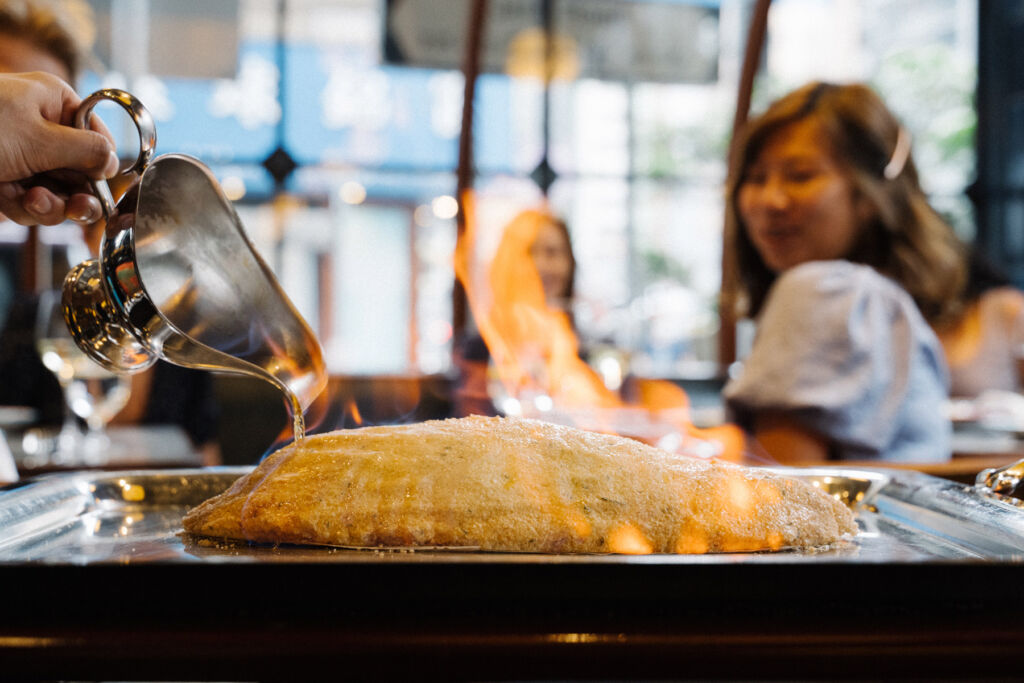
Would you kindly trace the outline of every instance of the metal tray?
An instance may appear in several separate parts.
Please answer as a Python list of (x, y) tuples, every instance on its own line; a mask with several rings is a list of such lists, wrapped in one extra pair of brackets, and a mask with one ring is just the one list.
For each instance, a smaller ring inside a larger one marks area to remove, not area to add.
[(425, 677), (464, 680), (779, 680), (892, 679), (936, 680), (1005, 670), (1024, 644), (1024, 593), (1016, 589), (1024, 550), (1024, 510), (980, 490), (913, 472), (848, 468), (779, 470), (812, 480), (856, 508), (861, 532), (854, 540), (824, 551), (702, 555), (551, 555), (438, 551), (414, 552), (204, 544), (181, 538), (181, 519), (188, 507), (227, 487), (244, 469), (57, 474), (0, 493), (0, 582), (5, 588), (0, 626), (0, 655), (6, 678), (33, 680), (295, 680), (297, 672), (310, 679), (420, 680)]
[(777, 472), (806, 479), (849, 504), (857, 513), (860, 532), (855, 539), (824, 550), (692, 556), (549, 555), (447, 551), (348, 550), (331, 548), (214, 544), (182, 536), (181, 521), (186, 510), (226, 488), (249, 468), (211, 468), (191, 470), (102, 472), (79, 472), (46, 477), (0, 493), (0, 564), (29, 563), (84, 565), (102, 563), (277, 563), (281, 562), (404, 563), (702, 563), (852, 562), (857, 563), (910, 563), (937, 560), (973, 560), (1024, 561), (1024, 510), (1010, 500), (982, 490), (910, 471), (831, 468), (808, 469), (776, 468)]

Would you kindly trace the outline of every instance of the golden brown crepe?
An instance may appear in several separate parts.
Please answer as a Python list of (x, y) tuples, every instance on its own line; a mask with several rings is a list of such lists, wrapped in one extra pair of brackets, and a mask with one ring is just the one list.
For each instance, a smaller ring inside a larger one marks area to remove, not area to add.
[(319, 544), (364, 547), (472, 547), (484, 550), (558, 553), (601, 552), (689, 553), (769, 550), (827, 545), (857, 530), (852, 512), (843, 504), (804, 481), (783, 477), (763, 470), (673, 454), (629, 439), (531, 420), (477, 417), (347, 430), (312, 436), (276, 452), (227, 490), (187, 513), (184, 529), (193, 535), (268, 543)]

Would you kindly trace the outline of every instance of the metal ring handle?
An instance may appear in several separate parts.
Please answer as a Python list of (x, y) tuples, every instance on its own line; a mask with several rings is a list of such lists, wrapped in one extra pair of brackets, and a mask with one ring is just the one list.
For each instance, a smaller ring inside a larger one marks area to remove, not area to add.
[[(85, 98), (75, 113), (74, 127), (81, 129), (88, 129), (93, 108), (101, 101), (108, 100), (116, 103), (126, 110), (133, 121), (139, 134), (139, 154), (132, 165), (119, 171), (123, 174), (134, 172), (141, 173), (149, 163), (156, 145), (156, 130), (154, 121), (150, 113), (138, 99), (126, 91), (110, 88), (97, 91)], [(90, 180), (93, 189), (101, 203), (106, 217), (110, 218), (116, 210), (116, 204), (107, 182), (102, 180)]]

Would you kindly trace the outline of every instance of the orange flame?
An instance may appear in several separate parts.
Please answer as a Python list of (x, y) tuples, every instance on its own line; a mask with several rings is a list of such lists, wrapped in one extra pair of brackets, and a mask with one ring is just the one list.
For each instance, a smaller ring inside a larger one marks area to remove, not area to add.
[(684, 530), (677, 540), (675, 550), (678, 554), (700, 554), (707, 553), (710, 548), (709, 539), (703, 534), (690, 530)]
[(640, 529), (633, 524), (625, 523), (613, 529), (608, 538), (608, 547), (612, 552), (622, 554), (652, 554), (653, 546)]
[(359, 426), (363, 426), (363, 419), (356, 402), (354, 399), (349, 399), (345, 410), (346, 414), (350, 417), (355, 425)]
[(486, 344), (503, 393), (516, 400), (508, 405), (521, 410), (521, 414), (559, 422), (566, 421), (591, 430), (623, 434), (672, 450), (739, 461), (744, 448), (743, 432), (733, 424), (703, 430), (695, 427), (690, 419), (689, 399), (683, 389), (665, 380), (636, 380), (629, 401), (607, 387), (601, 377), (579, 355), (579, 344), (568, 313), (548, 305), (542, 283), (529, 251), (542, 227), (550, 220), (550, 214), (537, 210), (523, 211), (506, 227), (501, 244), (485, 274), (474, 268), (477, 245), (476, 207), (473, 192), (466, 192), (462, 198), (466, 229), (455, 250), (455, 272), (463, 286), (479, 332)]
[(509, 395), (518, 396), (532, 393), (550, 396), (566, 407), (616, 406), (618, 400), (605, 388), (600, 378), (577, 354), (578, 344), (566, 312), (547, 307), (542, 283), (529, 257), (529, 249), (542, 223), (543, 214), (528, 211), (506, 231), (505, 242), (492, 261), (487, 285), (474, 283), (472, 264), (476, 238), (474, 221), (468, 219), (473, 213), (473, 197), (468, 193), (463, 198), (467, 219), (466, 233), (456, 249), (455, 270), (464, 287), (479, 330), (488, 347), (499, 376)]

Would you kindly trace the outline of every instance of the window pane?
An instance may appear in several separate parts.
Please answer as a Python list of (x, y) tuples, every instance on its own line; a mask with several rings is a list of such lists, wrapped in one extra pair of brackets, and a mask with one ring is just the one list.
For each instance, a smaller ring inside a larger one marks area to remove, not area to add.
[[(459, 70), (468, 0), (392, 3), (375, 0), (225, 0), (214, 5), (166, 2), (130, 3), (93, 0), (100, 29), (96, 50), (108, 70), (83, 78), (81, 92), (109, 85), (130, 89), (155, 113), (159, 151), (194, 154), (212, 167), (283, 286), (324, 340), (332, 369), (341, 372), (442, 372), (449, 369), (455, 220), (447, 211), (455, 186), (464, 84)], [(570, 225), (578, 268), (578, 323), (585, 340), (612, 341), (629, 350), (635, 372), (673, 377), (702, 371), (714, 357), (721, 256), (722, 188), (739, 71), (753, 1), (552, 0), (557, 78), (544, 92), (540, 0), (489, 2), (500, 18), (487, 29), (486, 71), (477, 81), (473, 140), (480, 237), (484, 253), (513, 214), (544, 199), (531, 175), (545, 157), (556, 174), (549, 192), (551, 205)], [(963, 191), (974, 175), (976, 0), (774, 0), (753, 111), (810, 79), (863, 80), (877, 88), (910, 130), (925, 189), (965, 238), (973, 236), (973, 216)], [(450, 24), (443, 60), (427, 65), (385, 54), (385, 44), (397, 38), (385, 10), (403, 4), (436, 13), (434, 28)], [(279, 184), (261, 164), (280, 146), (299, 167)], [(166, 36), (171, 35), (195, 52), (168, 59)], [(134, 150), (134, 128), (117, 124), (120, 148)]]
[(588, 80), (553, 84), (551, 88), (551, 124), (550, 163), (557, 173), (568, 174), (628, 175), (630, 166), (630, 117), (629, 94), (625, 85), (613, 82)]
[(973, 218), (966, 202), (956, 200), (974, 177), (974, 132), (976, 120), (973, 98), (976, 87), (977, 0), (878, 0), (850, 3), (839, 0), (778, 0), (772, 3), (766, 53), (766, 75), (758, 83), (759, 104), (809, 80), (865, 81), (875, 88), (907, 127), (913, 138), (913, 150), (924, 189), (934, 196), (938, 208), (943, 208), (962, 237), (969, 239), (974, 235)]
[[(273, 266), (287, 292), (302, 291), (316, 272), (314, 295), (295, 303), (320, 336), (331, 371), (348, 374), (442, 372), (449, 368), (452, 331), (452, 255), (455, 243), (454, 178), (451, 174), (406, 174), (361, 172), (309, 166), (296, 173), (290, 185), (291, 200), (278, 203), (277, 228), (270, 226), (263, 233), (270, 236), (266, 249), (274, 254)], [(288, 254), (289, 250), (309, 251), (306, 259)], [(375, 335), (387, 336), (387, 342), (374, 342)]]
[[(280, 118), (279, 73), (267, 20), (273, 18), (273, 3), (266, 0), (250, 0), (246, 2), (225, 2), (214, 7), (169, 2), (133, 3), (93, 2), (98, 32), (94, 49), (104, 68), (102, 73), (88, 72), (80, 79), (79, 90), (86, 93), (106, 86), (127, 89), (145, 103), (156, 121), (158, 136), (158, 153), (175, 152), (197, 156), (208, 163), (258, 163), (267, 157), (276, 144), (276, 126)], [(125, 116), (113, 129), (121, 149), (137, 149), (137, 135)]]
[(633, 369), (642, 375), (678, 377), (703, 376), (714, 372), (717, 355), (716, 337), (718, 330), (717, 304), (722, 253), (723, 205), (720, 185), (710, 183), (681, 185), (676, 183), (652, 181), (637, 181), (634, 192), (633, 215), (637, 228), (635, 253), (637, 274), (632, 307), (636, 321), (638, 345), (633, 351)]
[(572, 238), (572, 246), (577, 262), (576, 289), (576, 315), (581, 341), (584, 345), (601, 342), (618, 344), (626, 348), (632, 348), (635, 329), (627, 318), (632, 294), (632, 234), (629, 216), (630, 188), (627, 181), (619, 179), (580, 179), (559, 181), (551, 189), (551, 202), (556, 212), (566, 219)]

